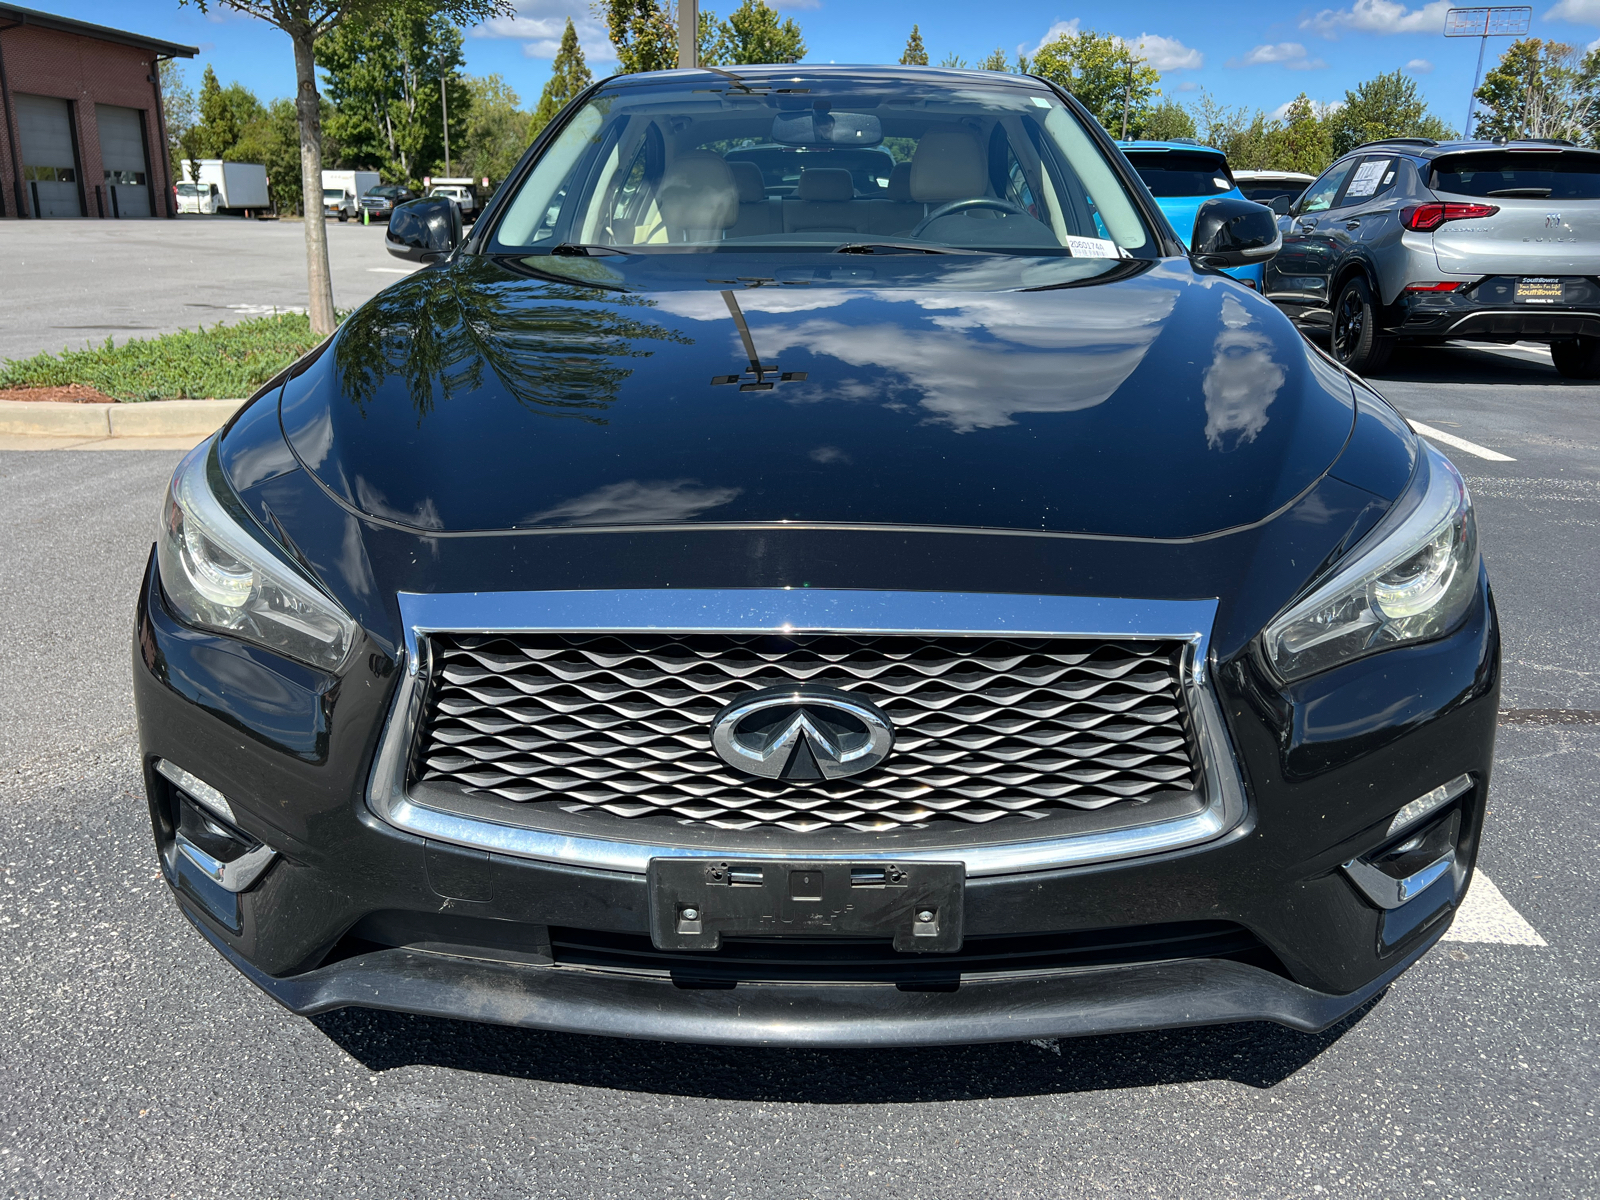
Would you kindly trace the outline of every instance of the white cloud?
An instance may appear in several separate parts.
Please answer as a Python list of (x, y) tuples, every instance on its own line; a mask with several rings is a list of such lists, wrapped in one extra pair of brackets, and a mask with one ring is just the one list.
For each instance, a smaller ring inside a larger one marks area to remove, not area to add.
[[(1335, 38), (1344, 29), (1383, 35), (1409, 33), (1442, 34), (1446, 13), (1452, 5), (1450, 0), (1435, 0), (1413, 10), (1395, 0), (1356, 0), (1350, 9), (1325, 9), (1301, 21), (1300, 27), (1314, 31), (1328, 38)], [(1595, 2), (1593, 0), (1561, 0), (1565, 3)]]
[(1070, 37), (1078, 35), (1080, 24), (1080, 18), (1074, 18), (1069, 21), (1058, 21), (1051, 25), (1036, 45), (1026, 53), (1030, 56), (1034, 55), (1044, 46), (1063, 36)]
[[(1204, 53), (1187, 46), (1177, 39), (1142, 32), (1137, 38), (1129, 39), (1114, 35), (1114, 42), (1131, 48), (1154, 69), (1162, 73), (1200, 69), (1204, 64)], [(1073, 37), (1080, 33), (1081, 20), (1074, 18), (1069, 21), (1058, 21), (1051, 25), (1037, 44), (1030, 51), (1024, 46), (1018, 46), (1019, 53), (1025, 53), (1031, 57), (1043, 47), (1061, 37)]]
[(1235, 68), (1259, 65), (1280, 65), (1290, 69), (1323, 69), (1328, 65), (1319, 58), (1309, 58), (1305, 46), (1296, 42), (1258, 45), (1241, 58), (1230, 59), (1226, 65)]
[[(1337, 100), (1330, 102), (1325, 102), (1312, 101), (1313, 113), (1320, 119), (1345, 107), (1345, 102), (1341, 100)], [(1287, 115), (1288, 111), (1296, 101), (1292, 99), (1282, 103), (1269, 114), (1273, 120), (1283, 120)]]
[(1177, 39), (1142, 32), (1139, 37), (1126, 42), (1154, 69), (1163, 73), (1181, 70), (1197, 70), (1205, 64), (1202, 52), (1186, 46)]
[(1544, 14), (1545, 19), (1563, 20), (1581, 24), (1600, 25), (1600, 0), (1560, 0), (1557, 4)]
[(1178, 84), (1174, 90), (1178, 92), (1191, 92), (1196, 90), (1200, 87), (1197, 82), (1190, 80)]
[(586, 58), (590, 62), (610, 63), (616, 61), (616, 54), (603, 28), (586, 7), (574, 12), (570, 0), (517, 0), (515, 16), (492, 18), (472, 28), (470, 33), (472, 37), (507, 39), (523, 42), (523, 54), (531, 58), (551, 59), (558, 50), (568, 16), (572, 19)]
[(1416, 75), (1424, 75), (1432, 73), (1435, 64), (1425, 59), (1418, 58), (1408, 61), (1404, 68), (1406, 72)]

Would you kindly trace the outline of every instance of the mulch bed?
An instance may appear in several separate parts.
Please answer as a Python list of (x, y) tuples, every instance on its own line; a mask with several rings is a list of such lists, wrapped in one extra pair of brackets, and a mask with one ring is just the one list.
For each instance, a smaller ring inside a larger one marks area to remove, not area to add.
[(64, 386), (46, 386), (11, 389), (0, 389), (0, 400), (84, 403), (117, 403), (115, 399), (87, 385), (71, 384)]

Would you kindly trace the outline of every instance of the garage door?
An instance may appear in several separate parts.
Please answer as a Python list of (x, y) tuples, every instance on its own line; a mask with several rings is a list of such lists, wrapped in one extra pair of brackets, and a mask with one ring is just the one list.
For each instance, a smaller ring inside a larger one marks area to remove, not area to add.
[(42, 217), (78, 217), (82, 215), (78, 190), (78, 178), (68, 101), (59, 99), (18, 94), (14, 98), (21, 143), (24, 180), (36, 215)]
[(139, 110), (102, 104), (95, 107), (109, 204), (113, 215), (119, 217), (151, 217), (142, 114)]

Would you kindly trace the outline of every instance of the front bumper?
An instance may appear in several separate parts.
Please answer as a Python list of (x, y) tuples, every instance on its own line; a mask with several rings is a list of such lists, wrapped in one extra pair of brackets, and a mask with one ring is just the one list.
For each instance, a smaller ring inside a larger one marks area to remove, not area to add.
[[(967, 879), (965, 930), (975, 948), (1046, 936), (1061, 951), (1046, 964), (969, 972), (954, 964), (946, 978), (801, 977), (764, 967), (710, 979), (649, 959), (649, 898), (642, 874), (545, 862), (443, 844), (393, 828), (367, 809), (366, 785), (397, 680), (394, 660), (366, 652), (341, 680), (321, 676), (239, 643), (190, 630), (167, 614), (152, 566), (141, 597), (134, 657), (135, 688), (156, 839), (167, 869), (171, 792), (152, 764), (169, 759), (227, 794), (242, 830), (278, 850), (279, 860), (223, 914), (189, 875), (166, 870), (185, 915), (246, 975), (287, 1007), (308, 1014), (352, 1004), (550, 1029), (705, 1042), (849, 1046), (975, 1042), (1262, 1020), (1310, 1031), (1336, 1021), (1377, 994), (1444, 932), (1470, 875), (1482, 822), (1498, 703), (1499, 638), (1486, 582), (1466, 623), (1447, 639), (1381, 655), (1275, 694), (1246, 660), (1224, 665), (1213, 677), (1249, 791), (1248, 819), (1210, 844), (1128, 860)], [(1340, 865), (1382, 844), (1390, 817), (1407, 801), (1464, 772), (1474, 785), (1452, 803), (1461, 828), (1455, 868), (1408, 905), (1386, 911), (1368, 901)], [(1199, 950), (1205, 939), (1173, 935), (1167, 952), (1150, 930), (1225, 930), (1216, 952)], [(575, 943), (620, 947), (611, 955), (571, 950)], [(1109, 954), (1114, 935), (1136, 948)]]

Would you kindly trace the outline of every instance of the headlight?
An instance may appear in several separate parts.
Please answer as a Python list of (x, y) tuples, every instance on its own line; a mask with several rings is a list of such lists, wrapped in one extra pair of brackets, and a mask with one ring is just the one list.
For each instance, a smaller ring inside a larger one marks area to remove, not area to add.
[(1420, 501), (1374, 532), (1367, 550), (1273, 620), (1262, 636), (1267, 657), (1278, 677), (1289, 682), (1400, 643), (1440, 637), (1454, 627), (1472, 600), (1479, 574), (1475, 519), (1466, 486), (1451, 462), (1424, 442), (1426, 480)]
[(160, 576), (165, 595), (176, 614), (189, 624), (246, 640), (331, 673), (343, 664), (356, 638), (357, 623), (313, 582), (285, 562), (248, 529), (249, 518), (241, 511), (229, 512), (238, 505), (213, 458), (211, 439), (188, 454), (175, 471), (165, 502), (157, 545)]

